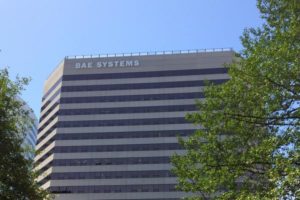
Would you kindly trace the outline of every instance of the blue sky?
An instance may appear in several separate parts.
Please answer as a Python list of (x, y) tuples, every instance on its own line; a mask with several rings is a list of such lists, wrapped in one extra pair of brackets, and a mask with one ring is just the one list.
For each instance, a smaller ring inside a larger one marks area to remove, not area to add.
[(12, 79), (17, 73), (21, 76), (29, 76), (33, 79), (22, 97), (34, 110), (38, 117), (39, 113), (44, 82), (50, 73), (65, 56), (72, 55), (81, 55), (154, 51), (171, 50), (180, 50), (227, 47), (231, 47), (238, 52), (242, 47), (239, 39), (245, 27), (258, 27), (262, 22), (254, 0), (149, 0), (28, 0), (24, 1), (14, 0), (0, 0), (0, 53), (0, 67), (9, 66)]

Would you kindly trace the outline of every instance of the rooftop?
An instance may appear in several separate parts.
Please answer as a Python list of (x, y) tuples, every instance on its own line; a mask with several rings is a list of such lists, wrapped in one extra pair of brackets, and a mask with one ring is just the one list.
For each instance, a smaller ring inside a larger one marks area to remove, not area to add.
[(227, 48), (214, 48), (200, 49), (180, 50), (159, 51), (142, 52), (126, 53), (103, 54), (80, 55), (68, 56), (66, 56), (50, 74), (47, 79), (48, 80), (49, 78), (63, 63), (64, 60), (78, 59), (91, 58), (104, 58), (121, 57), (140, 56), (159, 55), (169, 55), (188, 54), (202, 53), (215, 52), (226, 52), (233, 51), (233, 48), (229, 48), (231, 47)]
[(209, 49), (200, 49), (184, 50), (180, 50), (160, 51), (143, 52), (127, 53), (122, 53), (108, 54), (82, 55), (70, 56), (66, 56), (65, 59), (73, 59), (92, 58), (101, 58), (120, 57), (139, 56), (158, 55), (164, 55), (183, 54), (192, 54), (197, 53), (216, 52), (222, 52), (233, 51), (233, 49), (231, 48), (213, 48)]

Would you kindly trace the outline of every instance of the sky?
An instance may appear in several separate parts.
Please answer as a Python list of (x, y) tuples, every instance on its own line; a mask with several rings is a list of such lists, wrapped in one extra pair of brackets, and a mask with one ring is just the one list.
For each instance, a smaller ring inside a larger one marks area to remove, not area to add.
[(255, 0), (130, 0), (28, 0), (24, 1), (16, 0), (0, 0), (0, 69), (9, 66), (10, 78), (14, 79), (18, 75), (22, 77), (31, 77), (32, 80), (21, 96), (39, 117), (40, 111), (44, 82), (53, 70), (65, 56), (116, 53), (144, 52), (153, 51), (222, 48), (232, 48), (238, 52), (243, 48), (239, 39), (245, 28), (257, 27), (262, 24)]

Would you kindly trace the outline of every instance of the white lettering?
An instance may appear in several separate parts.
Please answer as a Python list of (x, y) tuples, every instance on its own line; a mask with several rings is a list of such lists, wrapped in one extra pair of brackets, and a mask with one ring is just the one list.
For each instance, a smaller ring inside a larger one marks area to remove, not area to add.
[(107, 67), (107, 62), (102, 62), (103, 66), (103, 67)]
[(134, 60), (134, 66), (139, 66), (139, 60)]
[(109, 61), (108, 63), (108, 67), (113, 67), (114, 66), (112, 61)]
[(132, 67), (130, 66), (133, 66), (133, 61), (126, 61), (126, 67), (128, 66)]
[(112, 61), (100, 61), (95, 63), (91, 62), (76, 62), (74, 66), (74, 68), (79, 69), (94, 68), (111, 67), (130, 67), (139, 66), (140, 64), (139, 60), (116, 60)]
[(86, 63), (83, 62), (81, 66), (81, 68), (86, 68), (86, 66), (87, 68)]
[(92, 62), (88, 62), (87, 66), (88, 68), (92, 68), (93, 67), (93, 63)]

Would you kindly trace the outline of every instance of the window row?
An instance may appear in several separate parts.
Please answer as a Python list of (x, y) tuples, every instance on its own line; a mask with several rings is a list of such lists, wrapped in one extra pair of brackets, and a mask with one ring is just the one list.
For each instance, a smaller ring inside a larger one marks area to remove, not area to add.
[[(64, 92), (86, 91), (101, 91), (122, 90), (143, 89), (168, 88), (185, 87), (190, 87), (205, 86), (206, 81), (202, 80), (197, 80), (195, 81), (185, 81), (169, 82), (165, 82), (145, 83), (138, 83), (122, 84), (102, 85), (94, 85), (74, 86), (62, 86), (61, 91)], [(226, 79), (221, 79), (217, 80), (206, 80), (214, 84), (219, 84), (223, 83), (228, 80)]]
[(125, 158), (98, 158), (78, 159), (57, 159), (53, 160), (52, 166), (82, 166), (101, 165), (122, 165), (143, 164), (165, 164), (170, 162), (170, 157), (127, 157)]
[(39, 181), (39, 185), (43, 185), (45, 183), (50, 180), (59, 180), (80, 179), (109, 179), (130, 178), (149, 178), (170, 177), (174, 177), (174, 175), (168, 170), (160, 170), (152, 171), (154, 170), (150, 171), (116, 171), (96, 172), (71, 172), (57, 173), (53, 173), (45, 177)]
[(127, 119), (107, 120), (97, 120), (77, 121), (59, 121), (57, 125), (57, 127), (61, 128), (74, 127), (86, 127), (107, 126), (127, 126), (144, 125), (148, 125), (169, 124), (185, 124), (190, 123), (183, 117), (175, 117), (173, 118), (158, 118), (138, 119)]
[(40, 173), (42, 173), (49, 169), (50, 167), (55, 166), (83, 166), (104, 165), (126, 165), (147, 164), (166, 164), (170, 163), (170, 158), (168, 157), (128, 157), (124, 158), (97, 158), (77, 159), (55, 159), (39, 170)]
[(176, 191), (175, 186), (175, 184), (149, 184), (147, 185), (116, 185), (86, 186), (53, 186), (49, 188), (50, 192), (53, 193), (116, 193), (137, 192), (165, 192)]
[(160, 143), (156, 144), (138, 144), (118, 145), (101, 145), (81, 146), (56, 146), (48, 151), (48, 152), (37, 160), (36, 161), (37, 165), (43, 161), (48, 158), (51, 154), (56, 153), (69, 153), (90, 152), (106, 152), (127, 151), (146, 151), (167, 150), (180, 150), (183, 148), (177, 143)]
[[(49, 115), (49, 113), (53, 111), (59, 104), (59, 102), (55, 102), (43, 115), (41, 115), (39, 122), (40, 122)], [(43, 111), (42, 109), (41, 113)]]
[(56, 123), (48, 129), (43, 135), (42, 137), (41, 135), (41, 137), (37, 139), (37, 144), (38, 144), (45, 138), (53, 131), (57, 128), (57, 123)]
[[(119, 102), (138, 101), (159, 100), (181, 99), (192, 99), (203, 98), (204, 94), (200, 92), (196, 92), (198, 93), (182, 93), (160, 94), (155, 94), (133, 95), (111, 96), (103, 96), (81, 97), (69, 97), (61, 98), (61, 103), (63, 104), (78, 103), (91, 103), (112, 102)], [(46, 117), (58, 104), (59, 106), (59, 102), (56, 102), (41, 116), (40, 121)], [(41, 112), (45, 109), (48, 104), (41, 108)]]
[[(208, 69), (202, 69), (180, 70), (163, 71), (145, 72), (137, 72), (123, 73), (101, 74), (96, 74), (74, 75), (65, 75), (61, 78), (48, 90), (44, 96), (43, 95), (42, 101), (44, 101), (51, 92), (61, 83), (62, 79), (65, 81), (70, 80), (83, 80), (104, 79), (108, 79), (129, 78), (151, 77), (173, 76), (194, 75), (209, 74), (213, 74), (226, 73), (228, 69), (224, 68), (212, 68)], [(42, 107), (42, 111), (60, 92), (60, 90), (53, 94), (52, 96), (49, 101), (47, 101)], [(130, 88), (133, 89), (135, 88)]]
[(121, 102), (138, 101), (142, 101), (161, 100), (182, 99), (192, 99), (203, 98), (204, 94), (201, 92), (194, 92), (192, 93), (178, 93), (158, 94), (151, 94), (133, 95), (103, 96), (99, 96), (79, 97), (62, 97), (60, 101), (61, 104), (82, 103), (94, 103), (115, 102)]
[(63, 133), (65, 134), (59, 133), (57, 134), (54, 139), (57, 140), (72, 140), (93, 139), (106, 139), (127, 138), (140, 138), (161, 137), (169, 137), (184, 136), (188, 136), (195, 132), (197, 130), (193, 129), (188, 129), (190, 130), (169, 130), (149, 131), (140, 131), (120, 132), (107, 132), (87, 133)]
[[(42, 162), (53, 154), (53, 148), (51, 149), (44, 155), (37, 160), (35, 162), (36, 165), (40, 164)], [(42, 170), (40, 171), (44, 171), (46, 170)], [(47, 168), (48, 170), (48, 167)]]
[[(148, 131), (116, 132), (109, 132), (87, 133), (69, 133), (61, 134), (63, 133), (58, 133), (54, 136), (48, 139), (48, 141), (38, 149), (40, 151), (44, 150), (49, 144), (56, 140), (73, 140), (94, 139), (109, 139), (130, 138), (141, 138), (162, 137), (175, 137), (179, 136), (183, 137), (185, 136), (189, 136), (195, 132), (195, 131), (196, 130), (193, 129), (189, 130), (175, 130), (153, 131)], [(39, 140), (38, 142), (38, 143), (42, 140)]]
[(61, 90), (59, 90), (55, 92), (51, 97), (52, 98), (50, 98), (42, 105), (41, 110), (42, 112), (53, 100), (53, 99), (57, 97), (61, 92)]
[(134, 72), (112, 73), (92, 74), (69, 75), (64, 75), (63, 77), (63, 81), (80, 80), (90, 80), (111, 79), (132, 78), (154, 77), (177, 76), (194, 75), (214, 74), (218, 74), (227, 73), (228, 69), (223, 67), (221, 68), (217, 68), (197, 69), (173, 70), (163, 71), (158, 71), (138, 72)]
[(43, 124), (40, 128), (39, 126), (38, 133), (39, 133), (43, 131), (58, 115), (58, 112), (55, 113), (44, 123)]
[(174, 177), (174, 175), (168, 170), (154, 170), (152, 171), (108, 171), (102, 172), (75, 172), (57, 173), (53, 173), (50, 175), (50, 179), (53, 180), (75, 179), (108, 179), (129, 178), (145, 178), (166, 177)]
[(161, 112), (165, 112), (186, 111), (195, 111), (196, 109), (196, 105), (167, 105), (165, 106), (153, 106), (133, 107), (122, 107), (102, 108), (95, 108), (75, 109), (63, 109), (59, 110), (58, 115), (84, 115), (103, 114), (113, 114), (134, 113), (142, 113)]
[(54, 153), (67, 153), (86, 152), (105, 152), (126, 151), (141, 151), (162, 150), (175, 150), (182, 149), (182, 147), (177, 143), (160, 143), (156, 144), (136, 144), (116, 145), (100, 145), (80, 146), (55, 146), (54, 149)]
[(170, 163), (170, 157), (166, 156), (167, 157), (137, 157), (117, 158), (92, 158), (72, 159), (55, 159), (39, 170), (40, 173), (47, 171), (50, 167), (55, 166), (83, 166), (104, 165), (128, 165), (149, 164), (166, 164)]
[(51, 92), (55, 89), (56, 89), (56, 88), (62, 81), (62, 77), (60, 77), (48, 90), (43, 96), (42, 99), (43, 102)]
[(126, 107), (106, 108), (97, 108), (77, 109), (62, 109), (55, 113), (39, 128), (39, 132), (40, 132), (59, 115), (86, 115), (107, 114), (115, 114), (136, 113), (144, 113), (165, 112), (169, 112), (190, 111), (196, 111), (196, 105), (172, 105), (170, 106), (156, 106), (136, 107)]
[(87, 127), (108, 126), (128, 126), (143, 125), (174, 124), (188, 124), (189, 122), (183, 117), (179, 117), (175, 118), (159, 118), (139, 119), (130, 119), (110, 120), (99, 120), (79, 121), (61, 121), (56, 123), (47, 130), (43, 135), (43, 136), (38, 139), (37, 144), (38, 144), (46, 137), (56, 128), (78, 127)]

